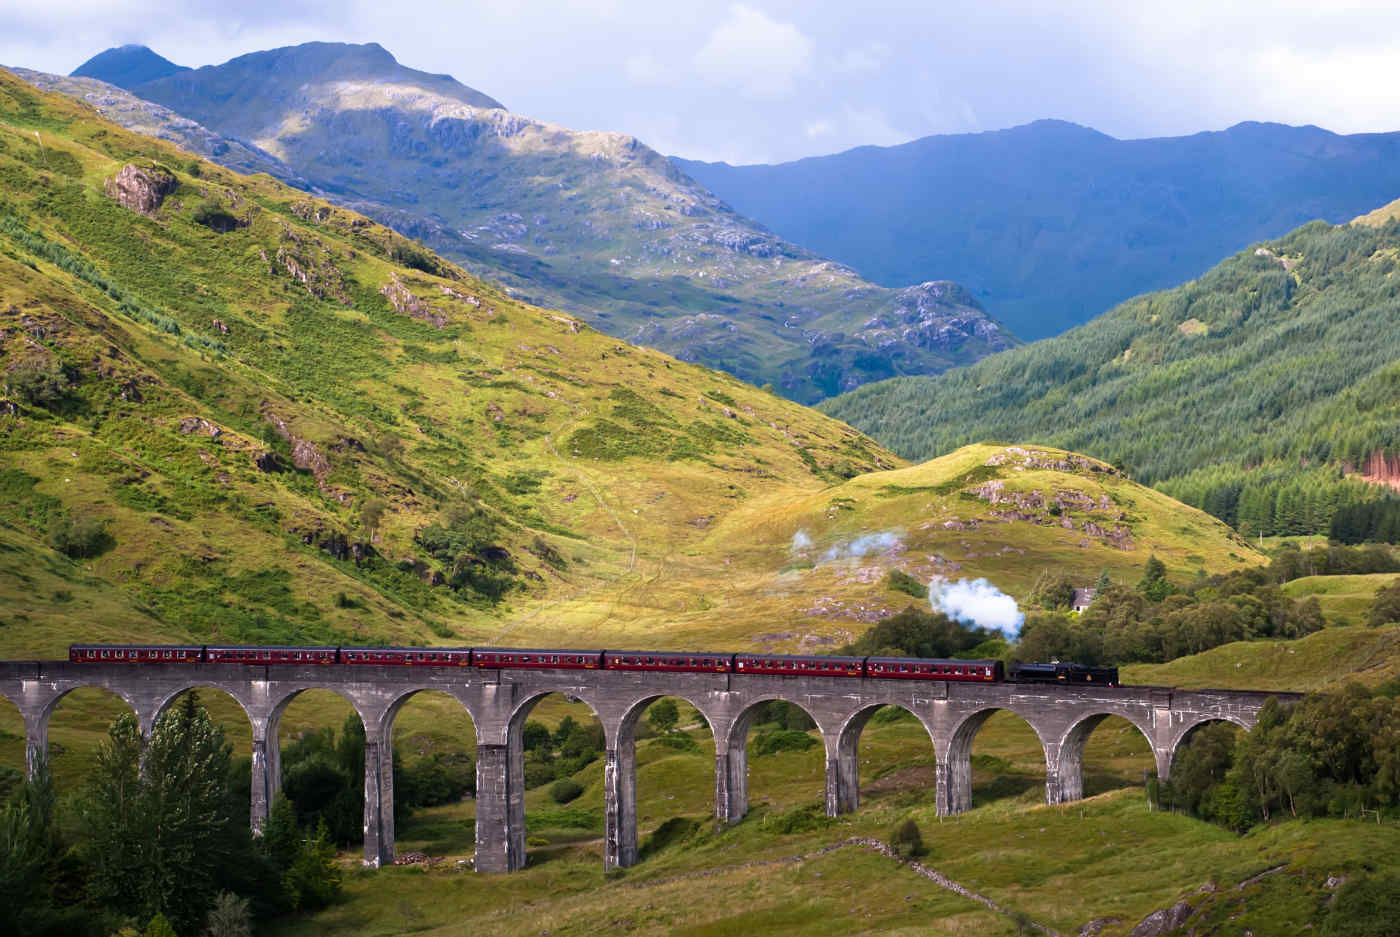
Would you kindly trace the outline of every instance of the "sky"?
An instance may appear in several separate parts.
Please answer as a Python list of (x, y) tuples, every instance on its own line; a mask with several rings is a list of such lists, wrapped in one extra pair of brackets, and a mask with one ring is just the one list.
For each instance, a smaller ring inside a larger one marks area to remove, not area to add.
[(242, 0), (237, 4), (208, 0), (46, 0), (42, 3), (8, 0), (0, 6), (0, 63), (63, 73), (114, 44), (142, 43), (182, 65), (216, 64), (243, 53), (315, 40), (380, 43), (408, 67), (450, 74), (519, 113), (569, 127), (627, 132), (667, 154), (735, 163), (779, 162), (869, 145), (892, 145), (932, 134), (995, 130), (1046, 117), (1074, 121), (1120, 138), (1189, 134), (1252, 119), (1318, 125), (1341, 133), (1400, 130), (1400, 94), (1395, 93), (1400, 51), (1400, 3), (1384, 2), (1180, 0), (1168, 6), (1120, 0), (986, 0), (962, 2), (879, 0), (572, 0)]

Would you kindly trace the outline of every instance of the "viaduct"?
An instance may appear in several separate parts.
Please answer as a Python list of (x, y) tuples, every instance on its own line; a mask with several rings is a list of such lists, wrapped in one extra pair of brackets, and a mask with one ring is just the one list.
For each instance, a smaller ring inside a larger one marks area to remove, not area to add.
[(605, 865), (630, 866), (638, 859), (635, 728), (646, 707), (661, 696), (690, 702), (705, 718), (716, 740), (715, 813), (719, 822), (737, 822), (747, 811), (746, 739), (758, 704), (779, 699), (802, 706), (816, 722), (826, 749), (826, 812), (833, 816), (855, 810), (859, 802), (858, 744), (863, 727), (879, 706), (894, 705), (910, 711), (928, 731), (936, 757), (936, 795), (939, 814), (955, 814), (971, 808), (971, 746), (982, 724), (997, 710), (1013, 711), (1033, 727), (1045, 751), (1047, 803), (1056, 804), (1081, 799), (1083, 747), (1094, 728), (1110, 715), (1125, 718), (1140, 730), (1153, 750), (1158, 777), (1168, 778), (1176, 749), (1193, 729), (1207, 722), (1228, 721), (1250, 729), (1268, 696), (1291, 701), (1297, 694), (1159, 688), (953, 683), (811, 675), (762, 675), (608, 671), (499, 670), (467, 668), (81, 662), (0, 662), (0, 695), (15, 703), (25, 722), (29, 771), (48, 753), (48, 720), (61, 698), (78, 687), (103, 687), (129, 703), (146, 737), (162, 713), (187, 689), (209, 687), (228, 693), (241, 705), (253, 727), (251, 825), (260, 830), (280, 783), (279, 721), (291, 701), (306, 689), (332, 690), (351, 702), (366, 727), (364, 862), (371, 867), (394, 861), (392, 731), (397, 712), (418, 691), (440, 691), (459, 701), (477, 730), (476, 869), (502, 873), (523, 867), (526, 855), (522, 729), (534, 706), (549, 693), (561, 693), (588, 704), (605, 731)]

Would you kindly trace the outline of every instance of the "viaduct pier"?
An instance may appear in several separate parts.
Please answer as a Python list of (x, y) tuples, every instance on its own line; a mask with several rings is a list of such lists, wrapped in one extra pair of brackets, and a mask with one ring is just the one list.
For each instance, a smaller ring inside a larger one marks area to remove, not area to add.
[(143, 736), (184, 690), (208, 687), (225, 692), (240, 704), (253, 728), (251, 824), (260, 830), (280, 783), (279, 723), (290, 701), (307, 689), (333, 690), (351, 703), (365, 727), (364, 862), (374, 867), (394, 860), (392, 729), (399, 710), (416, 692), (440, 691), (461, 703), (477, 730), (476, 869), (502, 873), (523, 867), (526, 855), (522, 728), (536, 703), (555, 692), (587, 703), (605, 732), (605, 865), (630, 866), (638, 859), (635, 728), (646, 707), (663, 696), (690, 702), (706, 719), (715, 741), (715, 817), (722, 822), (738, 821), (747, 812), (747, 738), (758, 704), (779, 699), (801, 706), (815, 720), (826, 750), (826, 812), (833, 816), (855, 810), (859, 803), (858, 744), (863, 727), (879, 706), (893, 705), (913, 713), (929, 734), (935, 753), (938, 813), (953, 815), (971, 808), (971, 747), (978, 730), (992, 713), (1005, 709), (1022, 717), (1035, 731), (1044, 749), (1047, 803), (1056, 804), (1081, 799), (1083, 747), (1094, 728), (1111, 715), (1136, 725), (1151, 746), (1159, 778), (1169, 778), (1174, 753), (1191, 730), (1207, 722), (1226, 721), (1251, 729), (1268, 697), (1291, 702), (1298, 694), (1219, 690), (948, 682), (815, 675), (784, 675), (354, 666), (32, 661), (0, 663), (0, 694), (16, 706), (24, 719), (29, 770), (47, 755), (49, 718), (62, 697), (80, 687), (101, 687), (121, 697), (134, 711)]

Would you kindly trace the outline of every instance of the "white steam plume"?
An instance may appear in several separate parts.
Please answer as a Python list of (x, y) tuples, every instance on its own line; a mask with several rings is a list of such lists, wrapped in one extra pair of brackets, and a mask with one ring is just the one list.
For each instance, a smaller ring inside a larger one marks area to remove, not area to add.
[(963, 579), (952, 582), (936, 576), (929, 584), (929, 600), (933, 609), (941, 612), (956, 620), (1001, 631), (1010, 639), (1016, 639), (1024, 619), (1015, 599), (1001, 591), (984, 578), (972, 580)]
[(844, 559), (852, 559), (872, 553), (890, 550), (900, 545), (900, 538), (893, 532), (882, 532), (884, 533), (862, 535), (848, 542), (838, 544), (830, 548), (822, 555), (821, 562), (831, 562)]

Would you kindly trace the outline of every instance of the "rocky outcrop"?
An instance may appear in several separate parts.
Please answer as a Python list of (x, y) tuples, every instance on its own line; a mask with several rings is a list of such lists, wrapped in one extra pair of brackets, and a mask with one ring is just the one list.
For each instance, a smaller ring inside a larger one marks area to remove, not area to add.
[(1154, 912), (1142, 920), (1130, 933), (1130, 937), (1159, 937), (1180, 927), (1193, 915), (1195, 909), (1184, 900), (1168, 908)]
[(440, 329), (446, 326), (448, 320), (446, 315), (436, 311), (411, 291), (403, 282), (397, 274), (393, 274), (389, 282), (380, 289), (380, 293), (384, 295), (396, 312), (429, 323)]
[(177, 188), (178, 182), (171, 172), (160, 168), (144, 168), (128, 163), (115, 177), (105, 182), (106, 193), (127, 209), (148, 216), (153, 216), (163, 203), (165, 198)]

